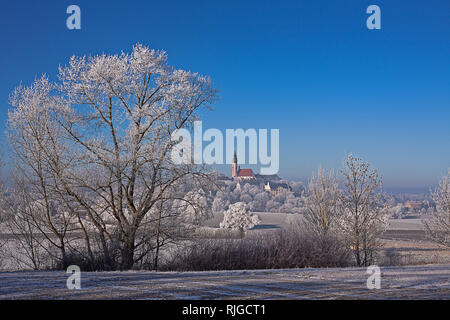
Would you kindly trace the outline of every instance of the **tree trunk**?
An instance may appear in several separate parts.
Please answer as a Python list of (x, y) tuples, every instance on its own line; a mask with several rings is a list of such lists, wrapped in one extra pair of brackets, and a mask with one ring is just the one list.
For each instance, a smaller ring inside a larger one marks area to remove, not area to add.
[(154, 265), (153, 267), (156, 272), (158, 268), (158, 262), (160, 247), (160, 220), (159, 218), (158, 225), (158, 226), (156, 238), (156, 249), (154, 261)]
[(122, 260), (121, 269), (124, 270), (129, 270), (133, 268), (134, 262), (134, 258), (135, 242), (134, 235), (133, 235), (126, 238), (123, 244), (122, 253)]
[(101, 232), (99, 236), (103, 251), (104, 255), (104, 259), (105, 269), (110, 270), (114, 267), (112, 263), (110, 254), (108, 246), (106, 242), (105, 236), (103, 232)]
[(157, 271), (158, 269), (158, 260), (160, 248), (159, 235), (157, 237), (157, 242), (155, 255), (154, 262), (154, 270)]
[(62, 259), (62, 268), (65, 269), (68, 267), (68, 264), (66, 252), (63, 238), (60, 238), (60, 244), (61, 242), (60, 248)]

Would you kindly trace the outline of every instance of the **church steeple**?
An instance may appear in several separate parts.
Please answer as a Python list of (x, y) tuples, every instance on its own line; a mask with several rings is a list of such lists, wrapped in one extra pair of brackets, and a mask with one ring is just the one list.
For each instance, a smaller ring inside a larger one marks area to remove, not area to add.
[(234, 178), (238, 176), (238, 171), (237, 160), (237, 156), (235, 151), (234, 153), (232, 167), (232, 177)]

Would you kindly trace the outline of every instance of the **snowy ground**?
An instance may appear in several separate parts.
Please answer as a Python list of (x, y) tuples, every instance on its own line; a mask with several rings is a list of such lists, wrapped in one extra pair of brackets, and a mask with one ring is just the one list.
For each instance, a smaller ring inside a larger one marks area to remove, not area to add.
[(176, 273), (134, 272), (87, 272), (81, 274), (81, 290), (68, 290), (66, 286), (67, 274), (63, 272), (0, 272), (0, 299), (172, 299), (450, 299), (450, 264), (446, 265), (433, 265), (398, 267), (386, 267), (381, 269), (381, 289), (367, 289), (366, 283), (368, 275), (365, 268), (321, 269), (262, 270), (248, 271), (196, 272)]

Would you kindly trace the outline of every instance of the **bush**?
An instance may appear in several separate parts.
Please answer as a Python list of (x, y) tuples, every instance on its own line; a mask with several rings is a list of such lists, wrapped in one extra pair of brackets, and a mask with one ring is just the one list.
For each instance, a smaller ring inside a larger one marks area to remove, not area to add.
[(113, 232), (110, 236), (107, 249), (109, 257), (106, 259), (105, 254), (98, 236), (91, 237), (91, 243), (92, 255), (89, 254), (85, 248), (75, 241), (66, 247), (65, 259), (64, 260), (56, 250), (51, 256), (49, 268), (55, 270), (66, 270), (67, 267), (71, 265), (76, 265), (83, 271), (111, 271), (119, 269), (121, 256), (119, 239), (119, 235)]
[(94, 253), (94, 260), (88, 259), (86, 254), (81, 253), (70, 250), (66, 255), (66, 259), (63, 261), (60, 259), (52, 259), (52, 265), (49, 269), (56, 270), (66, 270), (68, 266), (73, 265), (79, 266), (80, 270), (87, 272), (90, 271), (100, 271), (109, 269), (104, 263), (104, 259), (101, 253)]
[(173, 256), (172, 260), (161, 269), (168, 271), (198, 271), (221, 270), (265, 269), (319, 267), (345, 267), (350, 265), (351, 257), (350, 252), (345, 246), (340, 239), (330, 236), (322, 239), (318, 239), (310, 234), (292, 229), (290, 230), (281, 230), (270, 233), (257, 233), (242, 239), (218, 239), (198, 240), (186, 247), (179, 249)]

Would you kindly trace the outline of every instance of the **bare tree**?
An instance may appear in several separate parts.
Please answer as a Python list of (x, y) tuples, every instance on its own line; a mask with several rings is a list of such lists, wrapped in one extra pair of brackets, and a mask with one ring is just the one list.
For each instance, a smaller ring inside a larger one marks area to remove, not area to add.
[[(19, 201), (19, 206), (27, 207), (28, 212), (22, 211), (23, 217), (27, 216), (26, 220), (19, 218), (26, 223), (32, 223), (34, 228), (40, 231), (42, 235), (60, 251), (60, 257), (63, 267), (66, 263), (66, 235), (69, 225), (65, 215), (56, 213), (59, 206), (59, 199), (54, 191), (57, 185), (57, 181), (52, 173), (52, 163), (56, 153), (62, 150), (61, 130), (52, 119), (52, 112), (59, 107), (57, 100), (49, 95), (52, 87), (45, 76), (36, 80), (33, 85), (27, 88), (17, 87), (11, 97), (11, 104), (16, 108), (9, 115), (8, 124), (9, 128), (8, 135), (10, 145), (16, 158), (14, 176), (19, 187), (18, 194), (26, 195), (26, 197), (15, 199), (14, 202)], [(55, 146), (60, 146), (57, 150)]]
[[(88, 58), (72, 57), (68, 65), (59, 69), (59, 82), (51, 85), (44, 76), (29, 88), (18, 88), (11, 100), (14, 108), (9, 117), (9, 136), (22, 173), (39, 192), (49, 212), (48, 224), (52, 226), (50, 211), (51, 198), (55, 196), (69, 214), (81, 216), (94, 227), (103, 249), (106, 264), (113, 265), (108, 248), (116, 233), (119, 238), (121, 255), (120, 268), (131, 269), (135, 262), (136, 238), (142, 222), (149, 212), (162, 201), (171, 198), (176, 186), (189, 178), (205, 179), (206, 175), (202, 167), (189, 164), (180, 165), (172, 161), (171, 152), (178, 141), (172, 141), (171, 134), (176, 130), (183, 128), (190, 129), (199, 109), (215, 101), (216, 91), (207, 77), (171, 67), (167, 64), (167, 57), (165, 51), (156, 51), (137, 44), (131, 54), (103, 55)], [(56, 236), (62, 239), (63, 234), (55, 228), (51, 228)], [(85, 232), (86, 246), (90, 243), (89, 232)]]
[(191, 240), (195, 235), (196, 226), (192, 220), (198, 219), (200, 215), (207, 217), (204, 213), (207, 209), (196, 198), (197, 193), (189, 193), (185, 195), (181, 194), (178, 200), (173, 194), (170, 199), (165, 199), (159, 202), (158, 205), (153, 207), (143, 220), (139, 229), (136, 244), (136, 256), (135, 260), (143, 269), (149, 269), (158, 270), (160, 264), (162, 249), (171, 246), (173, 247), (183, 243), (186, 240)]
[(319, 168), (317, 174), (312, 176), (309, 182), (307, 189), (303, 195), (306, 212), (304, 216), (306, 228), (320, 238), (328, 235), (331, 229), (336, 229), (336, 224), (338, 216), (339, 195), (340, 195), (338, 184), (333, 171), (326, 172), (321, 168)]
[(376, 170), (370, 170), (370, 163), (366, 163), (350, 154), (344, 163), (344, 167), (341, 171), (343, 178), (343, 191), (340, 197), (340, 201), (341, 211), (339, 219), (339, 227), (343, 234), (355, 257), (358, 266), (367, 266), (373, 263), (376, 251), (382, 246), (379, 236), (384, 232), (387, 222), (387, 205), (378, 189), (382, 186), (382, 182)]
[(425, 230), (428, 237), (433, 241), (437, 243), (445, 246), (450, 248), (450, 169), (448, 174), (441, 179), (438, 189), (431, 193), (434, 201), (436, 205), (436, 212), (435, 210), (432, 217), (428, 220), (424, 220)]
[(1, 204), (7, 213), (3, 223), (3, 231), (7, 233), (7, 247), (6, 252), (9, 265), (14, 265), (16, 269), (31, 269), (38, 270), (42, 268), (47, 261), (45, 261), (45, 251), (47, 248), (45, 244), (45, 239), (36, 225), (36, 209), (29, 198), (29, 194), (23, 190), (14, 189), (14, 196), (9, 196), (3, 195)]

